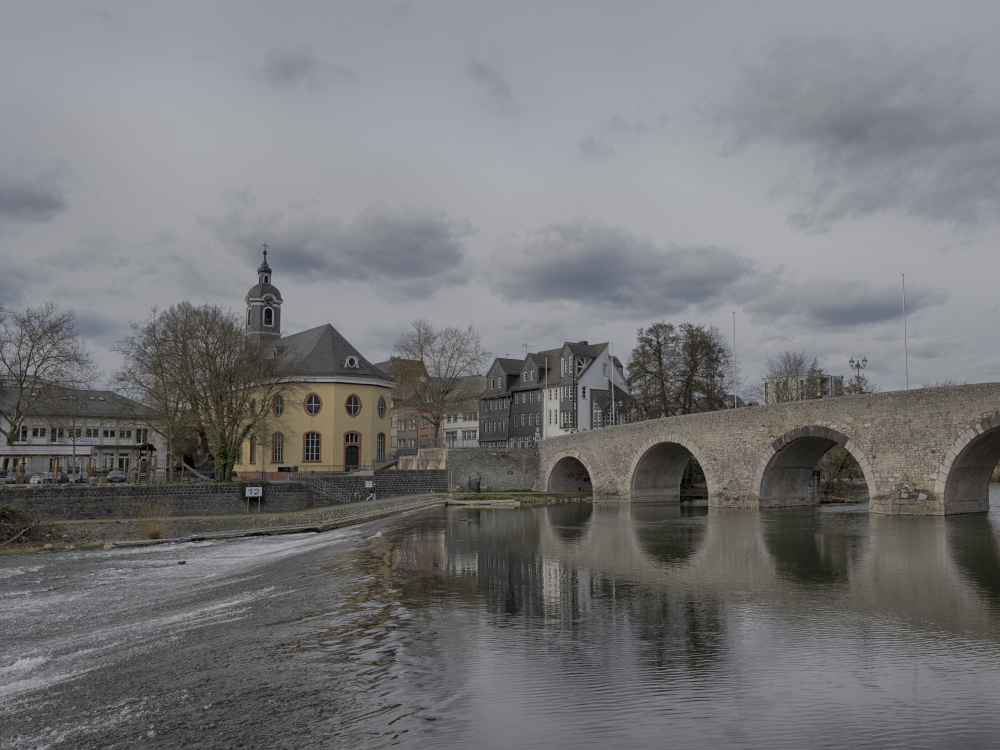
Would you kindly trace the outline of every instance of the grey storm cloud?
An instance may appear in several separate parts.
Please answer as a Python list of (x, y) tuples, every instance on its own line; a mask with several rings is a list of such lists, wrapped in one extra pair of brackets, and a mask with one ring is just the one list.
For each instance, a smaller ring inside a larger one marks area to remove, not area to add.
[(501, 244), (494, 266), (496, 271), (491, 283), (494, 290), (509, 300), (586, 301), (615, 308), (627, 315), (635, 313), (659, 315), (675, 314), (693, 306), (708, 309), (744, 293), (739, 289), (745, 281), (758, 278), (759, 274), (753, 262), (733, 249), (709, 245), (685, 246), (659, 245), (626, 229), (579, 220), (572, 222), (551, 224), (520, 241), (509, 240)]
[(640, 135), (650, 130), (650, 126), (640, 122), (634, 122), (615, 117), (607, 122), (597, 133), (589, 135), (582, 140), (579, 145), (579, 152), (581, 160), (595, 160), (614, 155), (616, 148), (616, 144), (629, 141), (636, 135)]
[(305, 88), (312, 90), (320, 90), (335, 82), (346, 80), (357, 80), (358, 72), (349, 66), (328, 64), (322, 60), (307, 46), (277, 46), (268, 51), (262, 67), (254, 71), (257, 78), (275, 89), (290, 90)]
[(66, 210), (68, 205), (61, 183), (62, 170), (51, 170), (29, 175), (0, 172), (0, 224), (6, 221), (17, 222), (47, 222)]
[(84, 310), (76, 313), (75, 318), (77, 332), (85, 339), (89, 341), (98, 341), (107, 345), (113, 344), (117, 340), (123, 337), (127, 330), (127, 324), (121, 319), (89, 310)]
[(480, 86), (483, 90), (486, 101), (492, 111), (501, 116), (510, 117), (519, 113), (520, 107), (515, 100), (511, 86), (504, 76), (492, 65), (473, 59), (468, 62), (466, 68), (467, 72)]
[[(775, 286), (769, 294), (762, 294), (744, 305), (754, 323), (777, 325), (787, 325), (806, 330), (846, 328), (902, 320), (902, 293), (900, 284), (879, 284), (863, 281), (816, 278), (805, 283), (784, 282)], [(914, 315), (927, 308), (943, 304), (949, 298), (945, 291), (936, 287), (914, 286), (907, 289), (907, 315)]]
[(464, 239), (474, 232), (468, 222), (449, 220), (445, 214), (413, 209), (393, 209), (379, 203), (366, 208), (350, 224), (325, 216), (310, 202), (285, 211), (257, 212), (247, 194), (235, 195), (228, 215), (217, 219), (202, 217), (198, 220), (220, 241), (248, 258), (259, 259), (262, 242), (270, 245), (269, 259), (278, 279), (285, 274), (307, 278), (312, 281), (349, 281), (373, 284), (379, 293), (414, 299), (429, 299), (442, 285), (463, 285), (469, 280)]
[(789, 215), (790, 224), (808, 232), (824, 232), (836, 221), (891, 211), (967, 229), (1000, 221), (1000, 108), (993, 102), (984, 102), (963, 78), (964, 56), (949, 50), (919, 51), (896, 48), (881, 40), (851, 41), (838, 38), (804, 38), (785, 36), (772, 45), (760, 63), (744, 67), (740, 83), (731, 98), (706, 112), (727, 128), (731, 139), (726, 150), (735, 151), (753, 144), (775, 143), (803, 153), (811, 173), (786, 179), (774, 189), (776, 197), (792, 197), (798, 204)]

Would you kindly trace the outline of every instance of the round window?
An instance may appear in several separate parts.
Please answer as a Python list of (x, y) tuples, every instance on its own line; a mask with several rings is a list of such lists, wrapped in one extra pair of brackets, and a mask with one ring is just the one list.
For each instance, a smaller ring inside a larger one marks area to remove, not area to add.
[(353, 355), (348, 357), (346, 361), (347, 367), (352, 368), (358, 368), (358, 359)]
[(283, 412), (283, 399), (281, 395), (275, 395), (273, 402), (273, 411), (276, 416), (280, 416)]
[(378, 415), (380, 418), (384, 418), (386, 409), (386, 403), (384, 397), (380, 397), (378, 403)]
[(320, 410), (322, 405), (319, 396), (315, 394), (309, 394), (305, 401), (305, 409), (309, 415), (316, 415)]
[(348, 396), (345, 406), (348, 413), (352, 416), (357, 415), (361, 409), (361, 403), (359, 398), (355, 395)]

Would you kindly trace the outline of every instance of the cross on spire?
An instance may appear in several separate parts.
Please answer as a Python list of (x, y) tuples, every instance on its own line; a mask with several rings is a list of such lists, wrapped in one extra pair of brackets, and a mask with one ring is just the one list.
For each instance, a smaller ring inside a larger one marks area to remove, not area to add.
[(264, 249), (263, 254), (266, 260), (267, 250), (268, 246), (266, 242), (262, 244)]

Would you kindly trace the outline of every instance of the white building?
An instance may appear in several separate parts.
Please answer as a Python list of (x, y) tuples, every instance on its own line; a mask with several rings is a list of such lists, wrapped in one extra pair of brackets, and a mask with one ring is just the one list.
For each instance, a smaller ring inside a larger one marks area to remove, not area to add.
[(137, 468), (135, 464), (140, 454), (161, 453), (160, 463), (165, 460), (165, 445), (161, 437), (146, 425), (139, 423), (135, 415), (140, 414), (142, 407), (124, 397), (109, 391), (70, 390), (33, 410), (23, 421), (12, 446), (4, 446), (5, 457), (16, 460), (23, 459), (23, 470), (26, 475), (57, 470), (71, 472), (118, 469), (128, 471)]

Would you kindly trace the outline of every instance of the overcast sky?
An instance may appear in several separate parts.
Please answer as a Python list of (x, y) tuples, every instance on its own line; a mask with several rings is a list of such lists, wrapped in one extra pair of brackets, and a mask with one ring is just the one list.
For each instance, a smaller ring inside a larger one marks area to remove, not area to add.
[(421, 315), (438, 325), (474, 323), (497, 356), (555, 347), (565, 340), (612, 341), (623, 358), (634, 345), (636, 328), (661, 319), (714, 324), (731, 337), (733, 311), (743, 375), (756, 377), (765, 357), (786, 349), (805, 350), (833, 374), (849, 374), (849, 357), (868, 357), (868, 375), (888, 390), (904, 387), (900, 274), (906, 273), (910, 385), (945, 379), (1000, 381), (1000, 47), (997, 3), (609, 2), (201, 2), (4, 3), (0, 16), (0, 254), (0, 303), (17, 307), (52, 300), (77, 312), (80, 328), (105, 370), (117, 365), (110, 348), (131, 320), (184, 299), (241, 307), (266, 241), (288, 333), (331, 322), (372, 361), (387, 357), (400, 330)]

